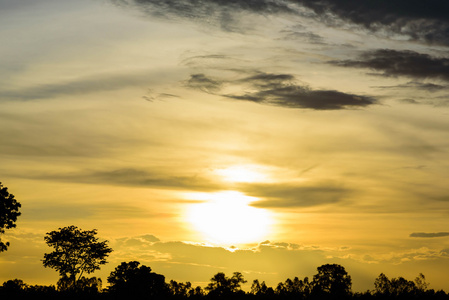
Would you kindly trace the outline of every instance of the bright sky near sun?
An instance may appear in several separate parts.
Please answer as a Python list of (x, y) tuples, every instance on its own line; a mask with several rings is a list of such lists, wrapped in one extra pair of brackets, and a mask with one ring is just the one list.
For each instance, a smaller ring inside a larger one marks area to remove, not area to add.
[(0, 135), (0, 180), (23, 206), (16, 227), (1, 237), (11, 243), (9, 250), (0, 254), (0, 283), (17, 277), (30, 284), (55, 284), (59, 274), (42, 266), (43, 254), (49, 251), (43, 240), (45, 233), (72, 224), (86, 230), (96, 228), (100, 238), (107, 239), (114, 250), (105, 266), (93, 275), (104, 279), (120, 262), (135, 260), (166, 276), (166, 280), (189, 281), (203, 285), (217, 272), (242, 272), (249, 282), (256, 278), (272, 286), (288, 278), (314, 276), (317, 267), (326, 263), (340, 263), (353, 278), (354, 291), (372, 290), (374, 279), (382, 272), (391, 277), (402, 276), (412, 281), (419, 273), (425, 274), (431, 288), (449, 291), (448, 278), (449, 260), (449, 54), (449, 5), (444, 1), (398, 1), (394, 7), (387, 1), (302, 0), (206, 1), (178, 0), (40, 0), (0, 1)]

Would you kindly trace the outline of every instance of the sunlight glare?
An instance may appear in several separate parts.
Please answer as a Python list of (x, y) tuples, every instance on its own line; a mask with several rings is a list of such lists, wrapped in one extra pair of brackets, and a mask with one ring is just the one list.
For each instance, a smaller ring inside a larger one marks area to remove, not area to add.
[(188, 214), (188, 221), (193, 225), (195, 229), (203, 234), (204, 238), (213, 243), (224, 244), (234, 244), (256, 242), (261, 241), (267, 234), (272, 221), (268, 211), (250, 206), (251, 202), (258, 200), (258, 198), (248, 196), (236, 191), (226, 191), (215, 193), (197, 193), (193, 195), (196, 200), (203, 200), (206, 202), (191, 205)]
[(232, 182), (237, 182), (248, 183), (266, 181), (268, 176), (261, 172), (261, 168), (259, 167), (248, 165), (238, 165), (236, 166), (232, 166), (227, 168), (215, 170), (215, 173), (222, 177), (225, 181)]

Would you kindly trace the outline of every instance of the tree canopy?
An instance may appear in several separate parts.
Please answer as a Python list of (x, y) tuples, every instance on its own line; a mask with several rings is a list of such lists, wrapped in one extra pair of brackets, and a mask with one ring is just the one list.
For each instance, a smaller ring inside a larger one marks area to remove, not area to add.
[(152, 272), (150, 267), (144, 265), (138, 266), (141, 264), (137, 261), (133, 261), (129, 262), (123, 262), (113, 270), (107, 280), (110, 285), (109, 290), (112, 293), (123, 295), (147, 296), (156, 297), (162, 295), (166, 292), (165, 277), (162, 275)]
[(17, 217), (22, 214), (18, 211), (21, 205), (14, 197), (14, 195), (9, 193), (7, 187), (4, 187), (0, 181), (0, 252), (6, 251), (9, 245), (9, 242), (1, 242), (1, 235), (5, 233), (5, 229), (8, 229), (16, 227), (15, 221), (17, 221)]
[(424, 275), (420, 273), (413, 282), (402, 277), (389, 279), (385, 274), (381, 273), (374, 282), (374, 290), (368, 290), (363, 293), (352, 292), (350, 277), (341, 265), (323, 265), (317, 268), (318, 272), (311, 282), (307, 276), (302, 279), (297, 277), (280, 282), (275, 289), (256, 279), (253, 281), (250, 291), (246, 292), (241, 289), (241, 285), (246, 282), (241, 272), (234, 272), (232, 277), (227, 277), (225, 273), (219, 272), (213, 276), (204, 291), (200, 286), (194, 288), (190, 282), (179, 282), (172, 280), (167, 284), (163, 275), (152, 272), (150, 267), (141, 264), (137, 261), (121, 262), (110, 274), (108, 278), (109, 287), (103, 290), (101, 278), (94, 277), (90, 278), (80, 277), (74, 290), (71, 278), (65, 276), (61, 277), (57, 284), (57, 289), (53, 286), (28, 285), (19, 279), (10, 280), (0, 285), (0, 299), (69, 299), (106, 300), (131, 299), (176, 300), (213, 300), (217, 299), (250, 300), (362, 300), (406, 300), (410, 299), (441, 300), (449, 300), (449, 294), (441, 290), (428, 289), (428, 284)]
[(100, 269), (100, 265), (106, 264), (106, 258), (112, 250), (107, 244), (108, 240), (100, 242), (95, 236), (97, 233), (96, 229), (84, 231), (73, 225), (57, 229), (59, 230), (48, 232), (44, 239), (47, 245), (54, 248), (53, 252), (44, 254), (43, 265), (57, 270), (62, 278), (68, 278), (68, 281), (72, 283), (72, 287), (76, 287), (77, 280), (81, 278), (84, 273), (90, 274), (96, 270)]
[(323, 294), (327, 294), (336, 296), (340, 297), (348, 295), (351, 293), (351, 289), (352, 283), (351, 276), (348, 274), (343, 266), (336, 264), (326, 264), (317, 268), (318, 273), (314, 275), (312, 284), (314, 293)]
[(213, 276), (210, 280), (211, 281), (205, 289), (209, 292), (209, 295), (219, 297), (229, 296), (233, 294), (241, 292), (241, 284), (248, 282), (243, 277), (242, 273), (238, 272), (234, 272), (232, 277), (226, 277), (225, 273), (219, 272)]

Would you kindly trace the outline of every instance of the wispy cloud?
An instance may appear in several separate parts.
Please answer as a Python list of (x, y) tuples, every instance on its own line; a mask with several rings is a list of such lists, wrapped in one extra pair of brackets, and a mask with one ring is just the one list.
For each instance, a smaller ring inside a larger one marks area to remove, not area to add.
[(381, 75), (386, 76), (403, 76), (422, 79), (438, 79), (446, 81), (449, 81), (449, 58), (441, 57), (434, 57), (427, 54), (418, 53), (414, 51), (406, 50), (401, 51), (388, 49), (380, 49), (376, 50), (370, 51), (364, 53), (356, 60), (343, 60), (329, 62), (332, 64), (344, 67), (351, 67), (366, 68), (377, 71), (382, 72)]
[[(319, 110), (330, 110), (347, 109), (365, 107), (377, 103), (376, 99), (372, 97), (341, 92), (334, 90), (314, 90), (304, 84), (296, 83), (296, 77), (290, 74), (275, 74), (271, 73), (257, 72), (256, 74), (239, 79), (229, 80), (212, 78), (202, 74), (193, 74), (187, 82), (186, 86), (205, 92), (218, 95), (232, 99), (285, 107), (290, 108), (299, 108)], [(238, 87), (244, 91), (241, 93), (227, 93), (222, 90), (223, 85)]]
[(132, 74), (101, 74), (82, 77), (70, 80), (55, 82), (44, 83), (18, 89), (9, 89), (6, 87), (0, 91), (0, 99), (25, 100), (31, 100), (48, 98), (52, 98), (64, 95), (68, 96), (77, 95), (83, 95), (96, 92), (109, 91), (114, 91), (125, 87), (136, 86), (145, 87), (148, 83), (151, 74), (147, 72), (137, 72)]
[(201, 90), (202, 91), (208, 93), (215, 93), (219, 91), (221, 89), (222, 83), (216, 80), (212, 79), (208, 77), (203, 74), (192, 74), (189, 79), (186, 83), (187, 87)]
[(415, 232), (410, 234), (410, 237), (421, 238), (431, 238), (444, 237), (449, 236), (449, 232), (441, 232), (431, 233), (419, 232)]
[(136, 7), (148, 15), (173, 19), (180, 18), (210, 24), (216, 24), (226, 31), (242, 31), (240, 13), (250, 13), (262, 15), (287, 14), (301, 15), (306, 17), (319, 19), (332, 27), (339, 26), (343, 27), (351, 24), (372, 32), (385, 33), (391, 36), (396, 35), (403, 35), (412, 40), (428, 43), (449, 45), (449, 22), (446, 15), (449, 10), (449, 4), (444, 1), (433, 0), (425, 1), (418, 1), (398, 0), (393, 2), (370, 0), (361, 1), (331, 0), (280, 0), (276, 1), (272, 0), (229, 1), (221, 0), (213, 0), (209, 1), (201, 0), (110, 0), (115, 3), (122, 6)]
[(157, 17), (172, 19), (185, 19), (209, 24), (210, 25), (218, 25), (222, 30), (229, 31), (242, 31), (240, 13), (253, 13), (267, 15), (282, 13), (293, 13), (290, 2), (285, 1), (263, 0), (254, 0), (244, 1), (234, 0), (230, 1), (222, 0), (151, 0), (111, 0), (116, 4), (127, 7), (134, 7), (142, 11), (146, 14)]
[(387, 89), (405, 89), (407, 90), (413, 88), (411, 89), (416, 89), (425, 91), (430, 92), (437, 92), (443, 90), (449, 89), (449, 86), (431, 83), (420, 82), (416, 81), (411, 81), (404, 84), (389, 86), (376, 86), (376, 88)]
[(400, 34), (408, 37), (413, 40), (430, 43), (449, 45), (449, 22), (447, 15), (449, 8), (449, 3), (445, 1), (434, 0), (424, 1), (412, 1), (406, 0), (386, 1), (370, 0), (358, 1), (336, 0), (295, 0), (294, 2), (299, 3), (313, 10), (318, 17), (328, 21), (328, 24), (334, 25), (340, 21), (348, 22), (354, 24), (360, 25), (364, 28), (373, 32), (386, 32), (392, 35)]
[(88, 170), (69, 173), (47, 174), (40, 173), (30, 174), (24, 177), (29, 178), (61, 181), (68, 182), (76, 182), (92, 184), (102, 184), (126, 186), (133, 186), (178, 189), (191, 189), (207, 191), (218, 190), (222, 187), (207, 179), (195, 174), (189, 175), (165, 175), (158, 172), (135, 168), (122, 168), (124, 169), (100, 170)]
[(313, 185), (291, 184), (261, 184), (249, 185), (244, 187), (245, 192), (249, 195), (262, 198), (263, 200), (255, 202), (252, 205), (256, 207), (271, 208), (305, 207), (309, 207), (322, 205), (339, 203), (345, 200), (352, 190), (333, 183), (322, 183)]

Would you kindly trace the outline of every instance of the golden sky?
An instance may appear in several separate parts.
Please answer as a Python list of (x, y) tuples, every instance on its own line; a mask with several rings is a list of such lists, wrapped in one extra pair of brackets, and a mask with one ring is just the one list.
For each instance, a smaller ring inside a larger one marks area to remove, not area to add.
[(86, 230), (96, 228), (101, 239), (107, 239), (114, 250), (107, 265), (93, 275), (105, 278), (122, 261), (137, 260), (170, 279), (204, 285), (216, 272), (241, 272), (249, 282), (256, 278), (272, 286), (288, 278), (313, 276), (320, 264), (341, 263), (352, 277), (355, 291), (374, 289), (374, 279), (382, 272), (391, 277), (403, 276), (411, 281), (422, 272), (432, 288), (448, 290), (449, 248), (449, 73), (447, 4), (431, 0), (423, 10), (418, 2), (398, 1), (397, 8), (367, 0), (353, 7), (342, 0), (262, 0), (242, 1), (144, 0), (16, 1), (0, 0), (0, 134), (0, 180), (23, 206), (16, 227), (3, 237), (11, 243), (9, 250), (0, 254), (0, 282), (17, 278), (31, 284), (55, 284), (59, 274), (42, 266), (43, 254), (50, 250), (43, 241), (44, 233), (72, 224)]

